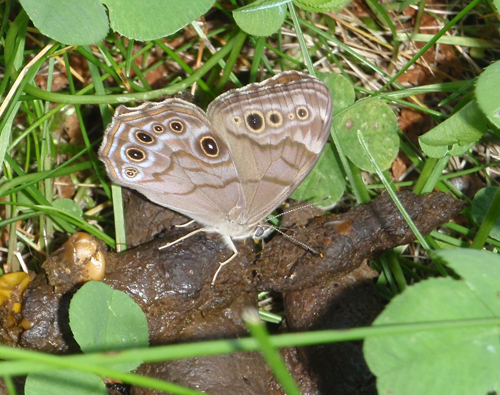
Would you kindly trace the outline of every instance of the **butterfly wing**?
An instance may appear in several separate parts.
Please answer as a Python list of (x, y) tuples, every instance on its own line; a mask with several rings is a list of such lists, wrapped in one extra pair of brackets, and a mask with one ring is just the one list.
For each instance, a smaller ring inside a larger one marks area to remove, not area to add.
[(258, 223), (269, 214), (293, 192), (313, 167), (326, 143), (329, 135), (332, 119), (332, 102), (330, 92), (324, 83), (309, 75), (293, 71), (280, 74), (261, 83), (249, 85), (241, 89), (230, 91), (220, 96), (211, 103), (207, 111), (207, 116), (231, 151), (239, 174), (246, 203), (246, 210), (243, 214), (249, 223)]
[(168, 99), (160, 103), (145, 103), (137, 108), (118, 107), (113, 121), (108, 127), (102, 144), (99, 150), (99, 156), (106, 166), (108, 174), (112, 180), (118, 184), (137, 190), (153, 202), (182, 213), (208, 227), (216, 228), (227, 221), (228, 214), (235, 208), (245, 206), (244, 198), (234, 162), (226, 144), (214, 131), (204, 112), (193, 104), (177, 99)]

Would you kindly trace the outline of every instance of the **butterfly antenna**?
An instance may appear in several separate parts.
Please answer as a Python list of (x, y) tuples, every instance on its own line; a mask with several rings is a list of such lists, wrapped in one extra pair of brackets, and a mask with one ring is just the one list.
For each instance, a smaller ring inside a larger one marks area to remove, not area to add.
[(317, 255), (323, 256), (322, 254), (308, 245), (285, 233), (278, 228), (272, 225), (268, 225), (270, 229), (271, 229), (276, 231), (295, 244), (296, 244), (302, 247), (306, 250), (311, 252)]
[[(318, 255), (322, 256), (322, 254), (306, 244), (300, 241), (293, 237), (286, 234), (278, 228), (271, 224), (267, 224), (268, 228), (276, 231), (281, 234), (286, 238), (293, 242), (293, 243), (302, 247), (306, 250)], [(283, 212), (275, 216), (266, 219), (266, 222), (268, 222), (283, 215), (303, 209), (309, 207), (314, 206), (322, 202), (331, 198), (331, 195), (324, 198), (315, 202), (300, 206)]]
[(298, 207), (285, 211), (275, 216), (269, 218), (265, 221), (267, 222), (276, 218), (278, 218), (286, 214), (294, 212), (305, 208), (314, 206), (322, 202), (331, 198), (331, 196), (328, 196), (324, 198), (315, 202), (306, 204), (307, 205), (302, 205)]

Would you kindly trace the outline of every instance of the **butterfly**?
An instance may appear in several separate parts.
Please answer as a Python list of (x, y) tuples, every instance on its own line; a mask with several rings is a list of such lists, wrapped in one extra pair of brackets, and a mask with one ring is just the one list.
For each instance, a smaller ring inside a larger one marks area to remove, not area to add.
[(111, 123), (106, 130), (98, 155), (106, 167), (108, 175), (115, 183), (137, 190), (153, 202), (178, 212), (201, 224), (201, 228), (164, 247), (169, 246), (197, 232), (217, 232), (234, 253), (219, 266), (216, 275), (223, 266), (236, 257), (238, 253), (233, 241), (262, 234), (264, 219), (294, 191), (315, 165), (328, 139), (331, 127), (333, 106), (330, 92), (325, 84), (313, 76), (295, 71), (284, 72), (264, 81), (229, 91), (217, 97), (208, 107), (206, 113), (194, 104), (174, 98), (157, 103), (148, 102), (134, 108), (119, 106)]

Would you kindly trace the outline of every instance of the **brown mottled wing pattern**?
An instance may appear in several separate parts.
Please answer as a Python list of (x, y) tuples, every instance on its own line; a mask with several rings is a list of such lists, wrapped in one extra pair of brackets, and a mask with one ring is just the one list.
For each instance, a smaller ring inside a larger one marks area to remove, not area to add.
[(234, 207), (245, 207), (244, 198), (236, 167), (226, 144), (213, 129), (204, 112), (194, 105), (177, 99), (169, 99), (160, 103), (146, 103), (136, 108), (118, 107), (113, 120), (107, 130), (98, 154), (105, 164), (110, 178), (116, 183), (139, 191), (152, 201), (182, 213), (208, 227), (216, 227), (226, 221), (227, 215)]
[(208, 108), (207, 115), (220, 136), (229, 147), (238, 171), (246, 202), (246, 208), (239, 220), (251, 224), (259, 222), (269, 214), (292, 193), (313, 167), (326, 143), (330, 131), (332, 115), (332, 104), (330, 92), (324, 84), (312, 76), (296, 72), (287, 72), (258, 84), (254, 84), (219, 96)]

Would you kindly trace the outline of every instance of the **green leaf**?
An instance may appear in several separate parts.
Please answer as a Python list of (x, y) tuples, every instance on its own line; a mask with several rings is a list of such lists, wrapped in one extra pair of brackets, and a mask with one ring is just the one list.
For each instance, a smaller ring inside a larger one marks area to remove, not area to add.
[(454, 156), (458, 156), (462, 155), (475, 145), (475, 143), (471, 143), (467, 145), (463, 146), (456, 144), (451, 145), (447, 146), (438, 146), (428, 145), (419, 140), (420, 146), (425, 154), (433, 158), (441, 158), (447, 155)]
[(330, 196), (330, 199), (324, 201), (318, 204), (318, 206), (329, 207), (343, 195), (345, 188), (346, 182), (337, 158), (332, 144), (327, 144), (318, 161), (314, 168), (294, 192), (291, 197), (297, 200), (315, 202)]
[(398, 126), (396, 118), (391, 108), (382, 100), (369, 100), (354, 106), (341, 115), (333, 122), (345, 154), (355, 165), (364, 170), (373, 172), (374, 170), (359, 141), (358, 142), (357, 131), (361, 131), (372, 155), (379, 166), (382, 170), (388, 169), (396, 158), (399, 148), (399, 139), (397, 133)]
[(107, 395), (108, 392), (102, 379), (96, 375), (92, 373), (70, 370), (59, 370), (41, 373), (29, 374), (27, 377), (24, 390), (25, 395)]
[[(500, 128), (500, 90), (495, 89), (500, 85), (500, 62), (498, 61), (488, 66), (478, 77), (476, 84), (476, 89), (475, 93), (479, 107), (483, 113), (484, 113), (488, 120), (498, 128)], [(500, 6), (500, 0), (496, 0), (497, 7)]]
[(256, 36), (269, 36), (279, 30), (285, 20), (287, 3), (288, 3), (292, 0), (258, 0), (248, 5), (240, 8), (233, 12), (233, 17), (240, 28), (247, 33)]
[(166, 36), (171, 35), (206, 13), (214, 3), (214, 0), (148, 0), (147, 2), (123, 0), (103, 0), (103, 3), (107, 5), (112, 29), (128, 38), (144, 41), (159, 39)]
[(99, 0), (83, 0), (73, 1), (51, 0), (21, 0), (20, 2), (35, 26), (39, 29), (41, 33), (59, 42), (70, 45), (86, 45), (98, 43), (105, 38), (109, 30), (109, 24), (105, 8)]
[(344, 7), (353, 0), (293, 0), (294, 4), (298, 7), (307, 11), (315, 12), (317, 13), (322, 12), (326, 12), (334, 10), (338, 10)]
[(351, 82), (348, 79), (341, 75), (336, 73), (326, 73), (318, 72), (317, 77), (326, 84), (330, 91), (332, 97), (333, 107), (333, 113), (336, 114), (352, 105), (355, 101), (355, 92)]
[(83, 211), (81, 208), (74, 200), (65, 198), (61, 198), (59, 199), (55, 199), (52, 203), (54, 207), (66, 212), (67, 213), (77, 217), (83, 217)]
[[(70, 326), (76, 340), (84, 352), (99, 352), (114, 351), (132, 348), (148, 346), (149, 342), (148, 327), (146, 317), (138, 305), (127, 295), (123, 291), (114, 290), (104, 283), (91, 281), (83, 285), (77, 293), (72, 298), (69, 311)], [(141, 362), (125, 362), (114, 368), (129, 371), (135, 369)]]
[[(490, 326), (461, 328), (457, 325), (457, 329), (418, 331), (407, 334), (371, 337), (365, 340), (364, 351), (366, 360), (371, 370), (377, 377), (378, 393), (411, 394), (481, 394), (494, 393), (500, 385), (498, 370), (500, 366), (500, 345), (497, 328)], [(392, 324), (441, 321), (446, 320), (466, 320), (498, 317), (500, 313), (499, 286), (500, 270), (500, 256), (486, 251), (456, 249), (439, 251), (433, 254), (434, 259), (442, 259), (464, 279), (440, 278), (427, 280), (410, 287), (391, 301), (383, 312), (375, 321), (373, 325), (378, 326)]]
[(481, 112), (476, 102), (470, 102), (449, 118), (425, 134), (419, 137), (419, 141), (422, 149), (429, 157), (440, 158), (446, 155), (450, 155), (454, 156), (463, 154), (481, 138), (486, 132), (486, 120), (484, 116)]
[(367, 29), (377, 32), (382, 32), (385, 30), (379, 26), (375, 20), (369, 17), (363, 17), (365, 18), (360, 18), (361, 22), (365, 25)]
[(392, 9), (396, 9), (400, 12), (403, 12), (404, 9), (410, 6), (418, 3), (418, 0), (402, 0), (396, 8), (395, 5), (399, 3), (393, 4), (390, 5), (395, 8)]
[[(481, 225), (485, 218), (488, 210), (491, 205), (498, 188), (499, 187), (487, 187), (478, 191), (475, 196), (472, 203), (472, 216), (475, 222), (479, 225)], [(495, 222), (491, 230), (489, 235), (496, 240), (500, 240), (500, 217), (496, 218)]]
[[(74, 201), (70, 199), (64, 198), (56, 199), (51, 203), (53, 207), (62, 211), (69, 215), (79, 218), (83, 218), (83, 211), (79, 205)], [(64, 231), (64, 229), (56, 223), (54, 225), (58, 231)]]
[(433, 255), (443, 260), (459, 274), (468, 287), (474, 294), (488, 309), (496, 317), (500, 316), (500, 301), (499, 294), (500, 288), (498, 280), (500, 273), (500, 255), (487, 251), (481, 251), (462, 249), (452, 249), (454, 250), (438, 251)]

